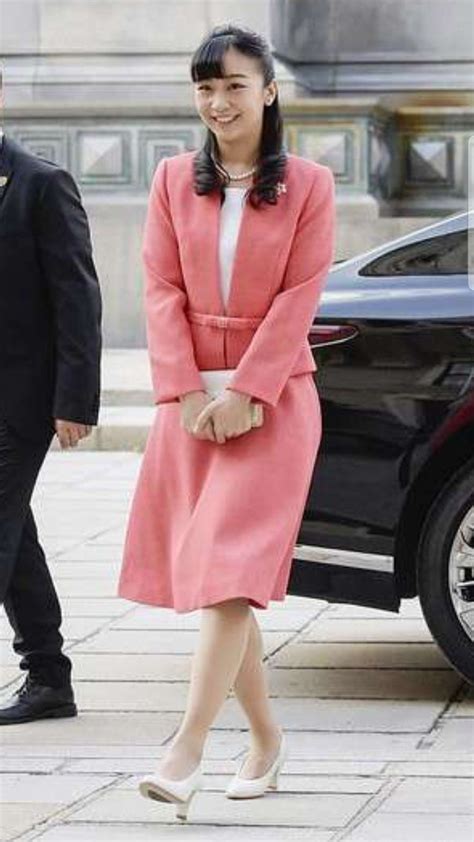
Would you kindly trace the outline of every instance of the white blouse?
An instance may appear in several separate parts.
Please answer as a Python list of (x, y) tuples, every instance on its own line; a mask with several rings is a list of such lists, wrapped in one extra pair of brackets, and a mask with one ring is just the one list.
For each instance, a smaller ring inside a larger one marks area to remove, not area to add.
[(229, 298), (232, 268), (245, 197), (245, 187), (226, 187), (225, 192), (225, 199), (221, 206), (219, 236), (220, 284), (224, 303), (226, 306)]

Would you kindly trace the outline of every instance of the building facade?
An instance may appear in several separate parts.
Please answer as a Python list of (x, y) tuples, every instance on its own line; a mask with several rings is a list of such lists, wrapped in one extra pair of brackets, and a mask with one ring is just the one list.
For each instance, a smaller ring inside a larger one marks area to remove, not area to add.
[(206, 130), (195, 113), (189, 59), (201, 37), (214, 25), (231, 21), (252, 27), (268, 37), (274, 50), (277, 78), (285, 122), (285, 143), (290, 150), (328, 165), (335, 174), (338, 203), (338, 258), (345, 257), (442, 215), (467, 208), (469, 136), (473, 134), (472, 61), (469, 27), (472, 9), (468, 0), (451, 0), (449, 16), (442, 0), (221, 0), (0, 0), (0, 51), (3, 80), (3, 122), (5, 130), (32, 151), (68, 168), (77, 180), (89, 215), (105, 302), (104, 327), (106, 345), (118, 347), (139, 347), (145, 344), (141, 284), (140, 239), (149, 186), (159, 158), (200, 147)]

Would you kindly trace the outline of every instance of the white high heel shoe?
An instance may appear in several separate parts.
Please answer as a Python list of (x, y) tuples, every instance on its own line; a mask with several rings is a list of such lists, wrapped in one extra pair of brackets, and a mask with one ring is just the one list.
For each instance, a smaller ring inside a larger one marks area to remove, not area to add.
[(226, 790), (226, 796), (229, 798), (251, 798), (263, 795), (267, 788), (274, 790), (278, 790), (278, 780), (282, 765), (287, 755), (287, 750), (285, 738), (282, 731), (279, 751), (275, 759), (265, 774), (259, 777), (253, 778), (243, 778), (238, 775), (245, 763), (246, 757), (242, 762), (239, 769), (233, 777)]
[(203, 787), (204, 783), (204, 778), (201, 772), (201, 762), (197, 767), (188, 777), (181, 779), (170, 779), (158, 773), (153, 773), (144, 777), (139, 781), (138, 786), (140, 792), (143, 796), (158, 801), (176, 803), (176, 817), (183, 820), (187, 820), (188, 809), (192, 798), (198, 789)]

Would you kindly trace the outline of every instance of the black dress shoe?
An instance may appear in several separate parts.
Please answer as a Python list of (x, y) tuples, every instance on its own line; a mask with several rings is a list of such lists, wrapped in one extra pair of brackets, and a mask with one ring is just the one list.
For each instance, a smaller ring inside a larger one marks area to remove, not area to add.
[(56, 688), (42, 684), (29, 674), (23, 684), (10, 698), (0, 704), (0, 725), (14, 724), (49, 718), (59, 718), (77, 716), (77, 711), (72, 686), (69, 684)]

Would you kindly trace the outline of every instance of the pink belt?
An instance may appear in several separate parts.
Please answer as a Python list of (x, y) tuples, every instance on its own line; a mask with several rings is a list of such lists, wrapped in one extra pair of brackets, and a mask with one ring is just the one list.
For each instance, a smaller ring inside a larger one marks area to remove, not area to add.
[(202, 325), (222, 328), (243, 329), (258, 327), (264, 317), (239, 317), (210, 314), (193, 311), (189, 309), (185, 311), (189, 321)]

